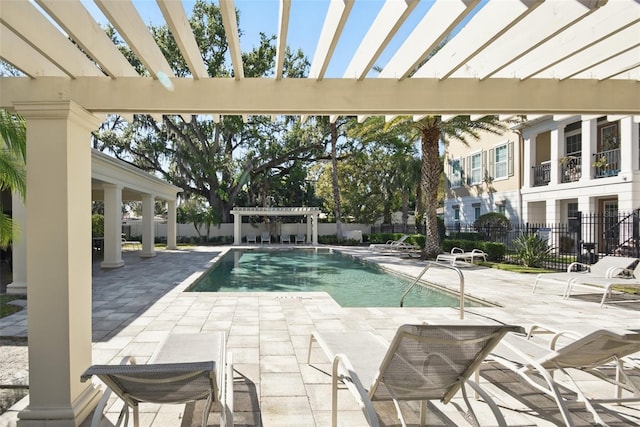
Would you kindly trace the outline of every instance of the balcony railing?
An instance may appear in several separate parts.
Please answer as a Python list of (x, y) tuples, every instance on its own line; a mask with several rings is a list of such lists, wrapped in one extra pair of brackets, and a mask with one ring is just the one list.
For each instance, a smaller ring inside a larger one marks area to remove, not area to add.
[(533, 166), (534, 172), (534, 186), (542, 186), (547, 185), (550, 181), (551, 170), (551, 166), (550, 162), (544, 162), (539, 165)]
[(613, 176), (617, 176), (620, 170), (620, 149), (615, 149), (611, 150), (603, 151), (594, 154), (594, 161), (593, 165), (595, 169), (595, 178), (600, 178)]
[(566, 156), (561, 163), (561, 182), (564, 183), (577, 181), (581, 178), (582, 172), (582, 158), (578, 156)]

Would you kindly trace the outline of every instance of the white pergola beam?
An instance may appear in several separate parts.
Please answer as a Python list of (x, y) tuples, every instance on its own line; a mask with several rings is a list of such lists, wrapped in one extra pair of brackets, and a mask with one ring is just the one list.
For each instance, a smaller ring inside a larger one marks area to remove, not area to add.
[(63, 2), (54, 0), (37, 0), (38, 4), (67, 32), (72, 39), (77, 42), (88, 55), (94, 59), (107, 74), (113, 77), (126, 77), (139, 76), (136, 71), (107, 36), (105, 32), (89, 13), (79, 0), (68, 0)]
[(541, 3), (541, 0), (531, 0), (526, 3), (518, 1), (511, 2), (500, 0), (490, 0), (456, 36), (446, 44), (427, 62), (415, 73), (413, 77), (431, 77), (446, 78), (454, 72), (500, 36)]
[(414, 9), (418, 2), (417, 0), (386, 0), (375, 19), (355, 53), (344, 75), (345, 78), (355, 78), (359, 80), (365, 77), (377, 59), (409, 15)]
[(548, 77), (550, 74), (538, 74), (553, 66), (567, 60), (585, 49), (589, 49), (605, 39), (614, 35), (640, 20), (638, 12), (638, 4), (633, 0), (620, 0), (612, 2), (608, 2), (606, 6), (598, 9), (586, 16), (581, 20), (556, 36), (516, 60), (496, 73), (492, 77), (505, 78), (517, 77), (523, 79), (534, 77)]
[[(490, 77), (520, 57), (526, 54), (586, 16), (593, 11), (584, 2), (574, 1), (547, 1), (538, 6), (482, 51), (450, 76), (455, 77), (469, 77), (485, 79)], [(598, 5), (596, 1), (591, 5)]]
[(87, 56), (74, 46), (69, 39), (52, 24), (32, 3), (27, 0), (17, 0), (15, 1), (3, 1), (0, 7), (0, 22), (15, 33), (20, 34), (23, 40), (27, 40), (29, 45), (70, 77), (85, 76), (100, 76), (104, 75)]
[(64, 71), (54, 64), (4, 25), (0, 23), (0, 58), (7, 62), (21, 71), (31, 78), (35, 78), (41, 76), (49, 76), (62, 77), (67, 76)]
[(450, 121), (456, 117), (458, 115), (454, 114), (453, 115), (449, 114), (444, 114), (442, 115), (441, 116), (441, 120), (442, 122), (446, 122)]
[[(0, 108), (12, 109), (14, 102), (58, 101), (62, 99), (72, 99), (91, 112), (156, 112), (166, 114), (203, 113), (207, 114), (252, 115), (388, 115), (450, 114), (454, 115), (519, 113), (527, 114), (637, 114), (640, 110), (636, 80), (610, 80), (600, 81), (569, 79), (563, 81), (539, 79), (489, 79), (482, 81), (471, 79), (406, 79), (400, 82), (393, 79), (364, 79), (360, 81), (344, 79), (325, 79), (320, 81), (308, 79), (219, 79), (174, 79), (175, 90), (169, 93), (154, 79), (141, 77), (112, 79), (87, 77), (74, 79), (47, 77), (30, 80), (22, 77), (3, 77), (0, 87)], [(206, 93), (216, 93), (215, 99), (201, 95)]]
[(173, 36), (189, 68), (194, 79), (199, 79), (208, 77), (208, 72), (195, 39), (182, 3), (183, 2), (172, 0), (157, 0), (158, 5)]
[(230, 54), (234, 72), (234, 78), (237, 80), (244, 78), (244, 72), (241, 53), (238, 28), (235, 5), (233, 0), (220, 0), (220, 9)]
[(287, 39), (290, 15), (291, 4), (291, 0), (280, 0), (278, 31), (277, 41), (276, 62), (276, 74), (275, 72), (276, 79), (281, 79), (283, 76), (284, 60), (286, 55)]
[(132, 2), (128, 0), (111, 1), (105, 0), (94, 0), (96, 4), (113, 25), (148, 71), (154, 78), (158, 78), (159, 73), (163, 74), (168, 77), (175, 77), (174, 73)]
[(321, 80), (323, 78), (329, 63), (355, 0), (331, 0), (315, 52), (309, 73), (309, 78)]
[(435, 2), (381, 72), (379, 78), (390, 78), (403, 79), (409, 76), (417, 65), (436, 47), (445, 39), (450, 32), (478, 4), (479, 0), (453, 0)]
[(640, 42), (633, 47), (619, 54), (614, 54), (591, 66), (578, 72), (564, 78), (589, 79), (595, 79), (604, 80), (616, 75), (640, 66)]

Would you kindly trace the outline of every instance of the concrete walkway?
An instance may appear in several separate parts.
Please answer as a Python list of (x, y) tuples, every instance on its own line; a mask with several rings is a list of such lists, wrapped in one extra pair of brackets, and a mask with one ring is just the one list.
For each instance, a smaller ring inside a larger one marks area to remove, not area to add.
[[(142, 259), (134, 252), (125, 252), (125, 267), (114, 270), (93, 269), (93, 363), (118, 363), (123, 356), (132, 355), (142, 364), (149, 358), (162, 338), (170, 332), (225, 331), (228, 335), (228, 349), (233, 352), (235, 379), (235, 426), (330, 426), (330, 363), (317, 348), (312, 352), (312, 367), (306, 364), (309, 335), (314, 330), (349, 330), (374, 331), (390, 340), (399, 325), (406, 323), (457, 321), (460, 310), (452, 308), (342, 308), (327, 293), (188, 293), (182, 292), (228, 247), (200, 247), (189, 250), (159, 251), (155, 258)], [(549, 323), (586, 328), (617, 327), (637, 329), (640, 324), (640, 303), (628, 300), (600, 308), (597, 294), (562, 300), (563, 287), (544, 284), (536, 294), (531, 293), (535, 276), (511, 273), (482, 267), (467, 266), (462, 268), (466, 294), (491, 303), (495, 306), (466, 309), (465, 319), (489, 319), (524, 326)], [(483, 370), (483, 384), (500, 405), (510, 426), (548, 426), (561, 424), (562, 420), (553, 402), (507, 372), (492, 368)], [(144, 405), (141, 409), (141, 425), (157, 427), (198, 425), (200, 405)], [(364, 247), (339, 248), (345, 253), (377, 263), (383, 268), (414, 278), (424, 267), (423, 261), (374, 254)], [(640, 425), (640, 403), (620, 406), (605, 405), (599, 410), (608, 425)], [(364, 418), (348, 391), (341, 389), (339, 397), (339, 423), (344, 426), (365, 426)], [(429, 425), (459, 425), (461, 417), (455, 405), (429, 404)], [(0, 335), (7, 337), (26, 337), (26, 309), (2, 320)], [(429, 281), (454, 290), (458, 287), (457, 273), (439, 268), (428, 271)], [(399, 425), (392, 405), (375, 403), (384, 425)], [(575, 412), (577, 425), (591, 425), (592, 417), (578, 407)], [(10, 426), (17, 411), (25, 405), (23, 401), (0, 419)], [(602, 392), (600, 384), (585, 378), (584, 387)], [(487, 406), (478, 401), (475, 406), (483, 417), (487, 414)], [(412, 406), (408, 406), (410, 421), (417, 422)], [(218, 425), (218, 416), (211, 414), (209, 425)], [(109, 412), (109, 419), (114, 423), (117, 412)]]

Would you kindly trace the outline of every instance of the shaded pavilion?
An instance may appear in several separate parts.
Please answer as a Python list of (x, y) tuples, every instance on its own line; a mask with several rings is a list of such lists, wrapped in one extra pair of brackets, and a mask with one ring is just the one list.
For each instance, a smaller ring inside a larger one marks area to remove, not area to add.
[[(640, 120), (640, 46), (638, 42), (640, 3), (634, 0), (490, 1), (462, 0), (438, 1), (425, 10), (418, 0), (385, 0), (340, 79), (324, 75), (350, 19), (357, 19), (353, 0), (329, 1), (308, 78), (284, 78), (283, 65), (289, 25), (294, 19), (290, 0), (279, 0), (279, 13), (276, 63), (273, 78), (244, 78), (234, 0), (219, 0), (234, 73), (229, 79), (209, 77), (181, 2), (169, 0), (156, 1), (192, 75), (177, 78), (130, 0), (96, 0), (97, 5), (144, 65), (149, 75), (140, 76), (107, 37), (79, 0), (35, 0), (19, 0), (2, 2), (0, 9), (0, 57), (24, 73), (21, 77), (0, 77), (0, 107), (22, 114), (27, 124), (27, 265), (29, 310), (30, 404), (20, 415), (20, 426), (75, 426), (95, 407), (99, 393), (90, 383), (80, 383), (80, 375), (91, 362), (91, 253), (82, 249), (90, 238), (91, 166), (90, 135), (110, 112), (131, 118), (133, 114), (150, 114), (159, 121), (162, 115), (180, 114), (241, 115), (322, 115), (335, 121), (338, 116), (384, 116), (409, 115), (418, 120), (429, 114), (448, 120), (456, 115), (471, 115), (472, 119), (494, 114), (506, 119), (515, 115), (561, 117), (578, 114), (590, 120), (605, 115)], [(378, 74), (370, 71), (403, 25), (410, 25), (409, 34)], [(444, 39), (448, 44), (424, 62)], [(414, 20), (407, 19), (418, 10), (422, 14)]]

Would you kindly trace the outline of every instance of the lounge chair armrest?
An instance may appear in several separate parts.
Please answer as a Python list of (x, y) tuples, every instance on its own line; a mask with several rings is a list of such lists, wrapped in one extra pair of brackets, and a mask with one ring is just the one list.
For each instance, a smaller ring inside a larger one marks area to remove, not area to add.
[(348, 358), (345, 354), (336, 354), (332, 364), (332, 427), (337, 426), (337, 383), (339, 379), (352, 394), (361, 408), (368, 422), (370, 427), (379, 427), (378, 418), (372, 402), (365, 388)]
[(451, 254), (460, 253), (464, 253), (464, 250), (461, 248), (457, 247), (453, 247), (451, 250)]
[(574, 271), (574, 268), (580, 266), (586, 268), (587, 268), (588, 271), (590, 271), (590, 265), (584, 263), (578, 262), (572, 262), (567, 268), (567, 272), (571, 272)]
[(634, 270), (630, 270), (622, 267), (611, 266), (613, 267), (608, 268), (605, 274), (606, 279), (607, 278), (612, 278), (624, 273), (627, 273), (624, 275), (628, 275), (631, 276)]
[[(483, 398), (490, 408), (497, 422), (498, 426), (503, 427), (507, 426), (506, 420), (495, 402), (486, 391), (479, 386), (480, 385), (471, 380), (467, 380), (466, 383), (479, 395)], [(465, 395), (465, 400), (467, 400), (467, 404), (470, 408), (468, 401)]]

